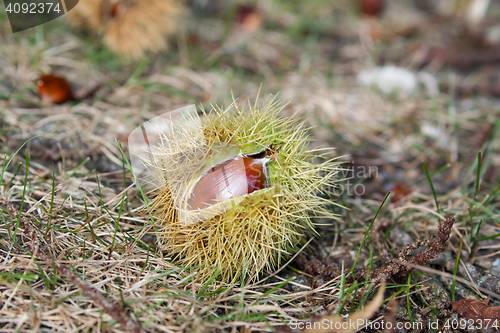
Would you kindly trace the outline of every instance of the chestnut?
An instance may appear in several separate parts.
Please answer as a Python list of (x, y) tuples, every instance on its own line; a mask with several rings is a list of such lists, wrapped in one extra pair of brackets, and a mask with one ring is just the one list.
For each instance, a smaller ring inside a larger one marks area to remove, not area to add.
[(263, 189), (266, 185), (267, 180), (266, 175), (266, 164), (270, 158), (256, 158), (246, 155), (233, 158), (211, 168), (209, 172), (202, 176), (192, 191), (188, 204), (191, 210), (207, 208), (205, 207), (216, 204), (222, 200), (244, 195), (252, 193), (257, 190)]

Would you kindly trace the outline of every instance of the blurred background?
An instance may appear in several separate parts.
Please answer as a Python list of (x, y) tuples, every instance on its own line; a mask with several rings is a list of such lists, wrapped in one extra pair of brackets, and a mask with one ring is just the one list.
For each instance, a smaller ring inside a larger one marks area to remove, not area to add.
[[(500, 274), (498, 201), (500, 173), (500, 65), (500, 0), (284, 0), (250, 1), (195, 0), (185, 1), (82, 0), (69, 14), (40, 26), (13, 35), (5, 9), (0, 3), (0, 152), (9, 158), (28, 140), (7, 171), (10, 181), (2, 186), (2, 195), (20, 203), (24, 179), (23, 169), (16, 168), (29, 152), (32, 204), (50, 192), (53, 172), (61, 186), (56, 198), (65, 214), (73, 214), (73, 203), (113, 201), (123, 189), (129, 189), (131, 208), (141, 205), (140, 195), (132, 196), (131, 178), (124, 179), (125, 166), (118, 143), (127, 151), (127, 138), (131, 131), (143, 122), (161, 114), (191, 104), (210, 110), (212, 103), (227, 107), (236, 97), (238, 106), (257, 100), (263, 104), (274, 94), (287, 103), (282, 116), (302, 117), (311, 127), (312, 145), (337, 148), (330, 154), (346, 162), (341, 179), (337, 201), (350, 209), (331, 208), (341, 215), (340, 223), (330, 221), (318, 229), (323, 237), (311, 243), (323, 263), (352, 263), (367, 226), (386, 194), (391, 191), (390, 204), (378, 220), (387, 225), (384, 242), (392, 251), (419, 238), (426, 239), (437, 233), (440, 217), (452, 215), (457, 217), (448, 254), (435, 264), (452, 274), (456, 253), (462, 253), (467, 269), (457, 273), (467, 280), (472, 270), (475, 281)], [(440, 291), (438, 301), (450, 306), (450, 278), (432, 281)], [(372, 263), (365, 247), (359, 265)], [(457, 288), (457, 295), (472, 297), (471, 289)], [(500, 293), (498, 281), (484, 287)], [(417, 312), (423, 306), (418, 298), (412, 309)], [(87, 195), (99, 191), (103, 199)], [(410, 320), (405, 311), (398, 319)], [(101, 175), (97, 183), (94, 170)]]

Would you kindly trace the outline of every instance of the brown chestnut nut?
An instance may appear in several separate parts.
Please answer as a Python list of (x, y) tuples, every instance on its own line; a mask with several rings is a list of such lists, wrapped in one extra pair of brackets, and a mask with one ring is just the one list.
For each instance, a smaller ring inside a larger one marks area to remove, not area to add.
[(203, 176), (194, 187), (189, 200), (188, 204), (192, 210), (201, 209), (217, 203), (224, 199), (245, 195), (261, 189), (265, 188), (267, 180), (266, 173), (266, 163), (270, 160), (267, 158), (255, 158), (247, 155), (242, 157), (241, 155), (213, 167)]

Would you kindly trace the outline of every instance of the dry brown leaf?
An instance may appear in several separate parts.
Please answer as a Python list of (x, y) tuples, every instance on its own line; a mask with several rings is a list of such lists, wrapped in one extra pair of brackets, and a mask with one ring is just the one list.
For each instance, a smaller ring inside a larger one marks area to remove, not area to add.
[[(373, 300), (362, 309), (346, 319), (343, 319), (340, 315), (330, 316), (322, 316), (315, 323), (311, 323), (312, 328), (303, 330), (304, 333), (334, 333), (332, 332), (341, 333), (352, 333), (358, 331), (367, 320), (372, 317), (376, 310), (378, 310), (384, 299), (385, 284), (382, 280), (379, 290)], [(319, 322), (319, 324), (320, 328), (316, 329), (314, 324)]]
[(381, 14), (384, 8), (384, 0), (360, 0), (359, 3), (360, 10), (363, 14), (371, 16), (377, 16)]
[(471, 319), (475, 321), (478, 320), (482, 320), (488, 322), (488, 323), (495, 320), (500, 320), (500, 307), (492, 307), (487, 305), (488, 299), (482, 302), (472, 299), (463, 299), (458, 301), (452, 301), (451, 303), (453, 311), (459, 315), (459, 316), (469, 320)]

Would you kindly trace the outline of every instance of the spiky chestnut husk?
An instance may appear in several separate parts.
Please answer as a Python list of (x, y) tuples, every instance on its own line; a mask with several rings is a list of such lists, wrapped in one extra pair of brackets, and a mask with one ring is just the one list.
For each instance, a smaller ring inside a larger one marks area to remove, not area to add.
[[(269, 158), (267, 165), (267, 187), (243, 196), (225, 206), (225, 210), (197, 223), (184, 223), (181, 212), (177, 209), (170, 189), (185, 178), (178, 174), (190, 173), (189, 164), (201, 161), (185, 151), (194, 151), (192, 144), (201, 141), (191, 138), (191, 142), (177, 142), (158, 146), (155, 158), (156, 162), (148, 167), (154, 175), (155, 188), (150, 194), (149, 212), (159, 226), (158, 238), (161, 248), (182, 267), (195, 267), (198, 271), (197, 278), (204, 283), (217, 273), (217, 279), (232, 284), (245, 274), (247, 280), (254, 280), (262, 271), (271, 271), (284, 263), (305, 241), (306, 234), (315, 233), (313, 217), (337, 218), (330, 209), (333, 202), (321, 196), (333, 188), (334, 176), (339, 171), (339, 163), (329, 159), (318, 149), (309, 149), (308, 129), (298, 120), (278, 116), (283, 107), (279, 102), (271, 101), (262, 108), (256, 105), (243, 109), (232, 106), (224, 110), (215, 106), (210, 114), (204, 112), (202, 131), (208, 151), (220, 151), (219, 147), (236, 143), (242, 155), (264, 152)], [(178, 166), (171, 160), (166, 162), (162, 156), (172, 156), (172, 148), (184, 150), (182, 162)], [(209, 156), (216, 165), (227, 157), (228, 152)], [(320, 163), (314, 163), (318, 158), (324, 160)], [(180, 136), (188, 140), (189, 135)], [(184, 195), (189, 196), (189, 189)], [(193, 183), (188, 189), (197, 185)]]
[(138, 59), (144, 56), (145, 52), (157, 52), (167, 48), (166, 37), (178, 31), (180, 18), (187, 10), (176, 0), (86, 0), (81, 2), (74, 8), (68, 12), (67, 19), (68, 24), (74, 27), (86, 29), (102, 35), (104, 44), (114, 53)]

